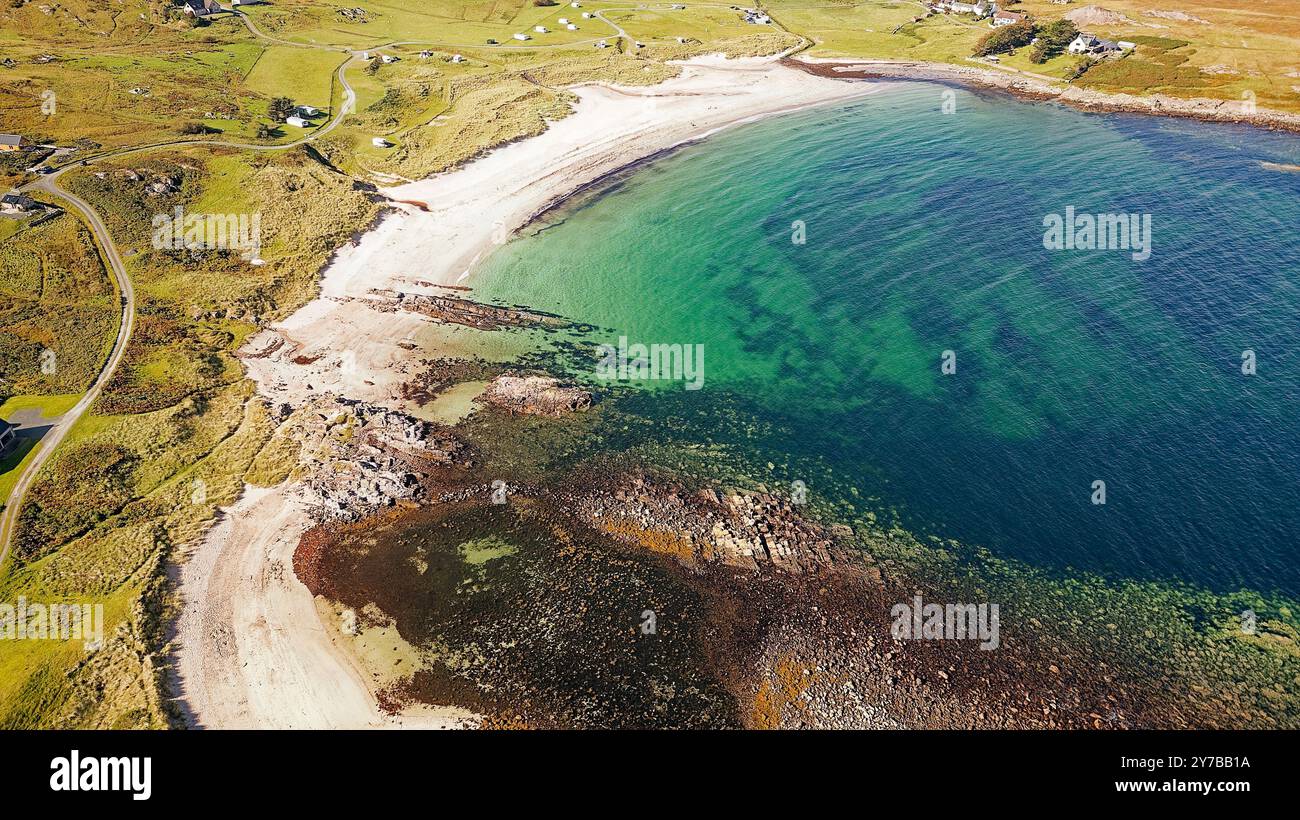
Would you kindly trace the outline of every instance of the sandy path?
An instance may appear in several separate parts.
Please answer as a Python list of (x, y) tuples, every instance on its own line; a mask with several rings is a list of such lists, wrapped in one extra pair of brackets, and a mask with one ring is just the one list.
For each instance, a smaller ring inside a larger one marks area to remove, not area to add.
[[(245, 352), (270, 351), (265, 357), (247, 359), (249, 372), (269, 400), (297, 405), (322, 390), (400, 408), (398, 393), (411, 361), (430, 352), (404, 348), (429, 321), (415, 314), (380, 312), (367, 305), (371, 288), (429, 293), (430, 284), (459, 282), (497, 244), (547, 206), (587, 184), (640, 159), (735, 124), (812, 105), (866, 95), (880, 86), (819, 78), (765, 59), (727, 61), (710, 57), (686, 63), (681, 76), (655, 87), (629, 89), (594, 86), (579, 88), (576, 111), (537, 137), (499, 149), (459, 170), (385, 191), (395, 199), (427, 202), (428, 212), (410, 206), (388, 218), (338, 254), (323, 274), (321, 296), (277, 326), (250, 339)], [(287, 487), (271, 490), (251, 488), (194, 549), (178, 574), (184, 610), (177, 623), (177, 687), (193, 724), (208, 727), (311, 727), (440, 726), (456, 724), (457, 712), (427, 709), (391, 720), (380, 715), (366, 681), (332, 629), (324, 626), (308, 590), (291, 572), (292, 552), (310, 522)]]

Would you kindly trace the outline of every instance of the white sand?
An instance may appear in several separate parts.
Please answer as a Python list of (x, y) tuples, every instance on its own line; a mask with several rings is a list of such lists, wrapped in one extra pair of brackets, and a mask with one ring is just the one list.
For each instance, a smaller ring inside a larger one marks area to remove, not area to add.
[[(493, 246), (545, 208), (587, 184), (640, 159), (735, 124), (812, 105), (870, 94), (880, 86), (824, 79), (779, 65), (775, 60), (702, 58), (686, 63), (680, 77), (649, 88), (581, 87), (575, 113), (553, 124), (544, 134), (497, 150), (459, 170), (385, 191), (391, 198), (427, 202), (428, 212), (407, 205), (339, 253), (323, 274), (321, 296), (272, 329), (251, 338), (245, 353), (270, 350), (282, 336), (289, 341), (262, 358), (247, 358), (249, 372), (268, 399), (297, 406), (314, 393), (325, 391), (401, 409), (400, 385), (411, 376), (411, 362), (431, 351), (409, 351), (399, 343), (413, 342), (429, 320), (416, 314), (381, 312), (366, 305), (372, 288), (431, 293), (426, 283), (449, 284), (464, 281)], [(467, 716), (461, 711), (425, 708), (392, 720), (381, 715), (363, 674), (340, 644), (346, 639), (325, 628), (308, 590), (292, 573), (292, 553), (310, 521), (286, 489), (250, 489), (196, 547), (180, 574), (184, 609), (177, 626), (177, 672), (183, 702), (197, 725), (212, 727), (299, 727), (451, 726)], [(293, 364), (294, 357), (316, 360), (308, 364)]]

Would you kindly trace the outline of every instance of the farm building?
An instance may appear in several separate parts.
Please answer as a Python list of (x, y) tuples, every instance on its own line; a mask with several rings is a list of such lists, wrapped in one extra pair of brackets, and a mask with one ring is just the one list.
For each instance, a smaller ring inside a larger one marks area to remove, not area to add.
[(284, 121), (289, 125), (301, 128), (304, 128), (310, 125), (310, 122), (302, 117), (294, 115), (296, 116), (290, 116)]
[(0, 454), (5, 453), (13, 443), (15, 439), (14, 426), (6, 421), (0, 419)]
[(28, 196), (15, 192), (11, 192), (0, 198), (0, 213), (15, 215), (23, 215), (42, 210), (43, 206)]
[(0, 152), (9, 152), (21, 150), (22, 137), (20, 135), (8, 134), (0, 134)]

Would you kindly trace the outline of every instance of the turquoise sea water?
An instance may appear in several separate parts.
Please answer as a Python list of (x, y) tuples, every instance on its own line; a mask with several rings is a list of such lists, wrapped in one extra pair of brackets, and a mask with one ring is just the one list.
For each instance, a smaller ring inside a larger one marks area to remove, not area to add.
[[(944, 114), (940, 86), (911, 83), (850, 105), (814, 110), (737, 128), (640, 168), (493, 255), (474, 279), (477, 298), (527, 305), (601, 327), (589, 341), (704, 344), (705, 382), (695, 393), (671, 383), (645, 393), (643, 411), (652, 415), (725, 400), (770, 424), (766, 446), (825, 462), (847, 482), (899, 509), (906, 525), (1050, 568), (1072, 566), (1122, 577), (1182, 579), (1223, 591), (1243, 586), (1300, 595), (1300, 176), (1260, 164), (1300, 164), (1300, 137), (1161, 118), (1085, 114), (1061, 107), (956, 91), (956, 113)], [(1136, 262), (1126, 250), (1045, 250), (1043, 219), (1071, 206), (1078, 212), (1151, 215), (1152, 256)], [(1242, 354), (1254, 350), (1258, 372), (1242, 374)], [(944, 350), (956, 353), (956, 373), (941, 372)], [(806, 244), (791, 242), (794, 221), (806, 224)], [(1106, 482), (1106, 504), (1092, 504), (1097, 480)]]

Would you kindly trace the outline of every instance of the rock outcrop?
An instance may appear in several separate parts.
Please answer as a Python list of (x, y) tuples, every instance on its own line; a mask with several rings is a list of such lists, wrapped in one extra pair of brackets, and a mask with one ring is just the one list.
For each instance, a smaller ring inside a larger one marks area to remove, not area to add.
[(534, 415), (558, 416), (588, 409), (592, 403), (591, 393), (579, 388), (562, 386), (556, 378), (535, 375), (523, 376), (506, 374), (495, 378), (480, 397), (483, 402), (517, 412)]
[(463, 445), (442, 428), (382, 407), (326, 395), (296, 412), (287, 424), (293, 426), (292, 434), (301, 444), (299, 462), (292, 476), (300, 481), (299, 492), (318, 520), (355, 520), (401, 501), (417, 501), (425, 496), (425, 484), (436, 466), (452, 464)]

